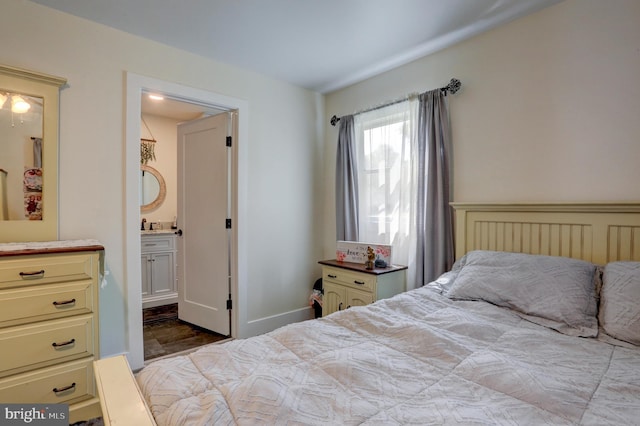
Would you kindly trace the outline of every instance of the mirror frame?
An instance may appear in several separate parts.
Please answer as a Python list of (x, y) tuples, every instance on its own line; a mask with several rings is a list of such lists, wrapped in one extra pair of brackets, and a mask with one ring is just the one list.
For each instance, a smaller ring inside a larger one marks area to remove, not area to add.
[(0, 221), (0, 242), (50, 241), (58, 239), (58, 175), (59, 95), (61, 87), (68, 81), (64, 78), (0, 64), (0, 88), (43, 98), (43, 148), (42, 152), (43, 160), (43, 215), (42, 220), (35, 221), (23, 220), (14, 220)]
[(164, 179), (158, 170), (152, 167), (145, 165), (141, 165), (139, 170), (150, 173), (155, 176), (158, 181), (159, 185), (159, 191), (158, 195), (155, 200), (150, 203), (140, 206), (140, 212), (142, 213), (151, 211), (160, 206), (164, 201), (166, 197), (166, 184)]

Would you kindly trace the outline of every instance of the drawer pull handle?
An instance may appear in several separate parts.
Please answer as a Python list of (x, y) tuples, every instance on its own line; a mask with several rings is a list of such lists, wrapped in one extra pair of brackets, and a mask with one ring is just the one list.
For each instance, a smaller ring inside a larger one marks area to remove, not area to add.
[(54, 300), (53, 305), (57, 307), (60, 306), (72, 304), (75, 304), (76, 300), (74, 297), (73, 299), (61, 302), (55, 301)]
[(53, 392), (55, 393), (59, 393), (67, 391), (73, 389), (75, 389), (76, 385), (76, 383), (75, 382), (70, 385), (62, 388), (53, 388)]
[(44, 277), (45, 271), (46, 270), (39, 270), (41, 271), (25, 272), (20, 272), (19, 275), (24, 279), (36, 279)]
[(52, 343), (52, 346), (55, 348), (67, 346), (75, 343), (75, 339), (73, 337), (72, 339), (66, 342), (60, 343), (55, 343), (57, 342)]
[(363, 281), (354, 280), (354, 283), (359, 285), (363, 285), (366, 283)]
[(337, 278), (337, 275), (329, 274), (328, 273), (328, 277), (333, 279)]

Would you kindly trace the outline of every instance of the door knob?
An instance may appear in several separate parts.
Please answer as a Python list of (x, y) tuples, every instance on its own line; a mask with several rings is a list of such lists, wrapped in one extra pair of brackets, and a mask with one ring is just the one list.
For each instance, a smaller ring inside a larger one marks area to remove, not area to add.
[(183, 232), (181, 229), (177, 229), (179, 230), (175, 231), (175, 234), (179, 236), (182, 236)]

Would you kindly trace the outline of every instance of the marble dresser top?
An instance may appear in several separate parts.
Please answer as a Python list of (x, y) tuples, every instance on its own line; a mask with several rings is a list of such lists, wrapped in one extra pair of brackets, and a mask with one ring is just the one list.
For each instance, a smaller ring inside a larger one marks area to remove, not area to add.
[(60, 253), (69, 252), (84, 251), (105, 250), (99, 241), (91, 239), (85, 239), (83, 240), (64, 240), (40, 242), (22, 242), (0, 243), (0, 256), (31, 254)]

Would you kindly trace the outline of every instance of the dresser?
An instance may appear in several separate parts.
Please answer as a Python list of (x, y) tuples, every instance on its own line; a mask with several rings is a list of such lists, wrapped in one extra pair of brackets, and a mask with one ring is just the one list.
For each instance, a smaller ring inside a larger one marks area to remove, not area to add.
[(176, 264), (176, 237), (174, 231), (159, 231), (153, 232), (146, 231), (141, 238), (141, 270), (142, 296), (143, 308), (155, 307), (172, 303), (177, 303)]
[(406, 266), (392, 265), (385, 268), (376, 268), (368, 271), (363, 264), (347, 262), (339, 262), (335, 260), (324, 260), (319, 262), (322, 266), (323, 290), (324, 290), (322, 315), (325, 316), (339, 310), (347, 309), (353, 306), (361, 306), (370, 304), (378, 300), (391, 297), (406, 290)]
[(101, 415), (93, 371), (93, 361), (99, 358), (99, 284), (102, 271), (104, 248), (96, 240), (74, 240), (49, 242), (0, 244), (0, 349), (0, 402), (5, 403), (46, 403), (69, 404), (70, 412), (69, 424)]

